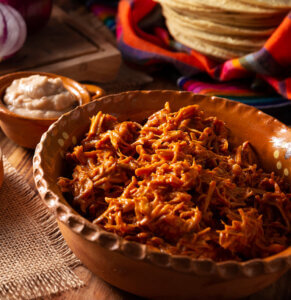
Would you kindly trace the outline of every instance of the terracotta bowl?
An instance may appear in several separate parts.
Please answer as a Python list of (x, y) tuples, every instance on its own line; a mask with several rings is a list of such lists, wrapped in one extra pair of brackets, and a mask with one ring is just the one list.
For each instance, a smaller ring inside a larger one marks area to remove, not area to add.
[(99, 87), (92, 85), (83, 85), (69, 78), (50, 73), (38, 72), (16, 72), (0, 77), (0, 125), (5, 135), (19, 145), (28, 148), (34, 148), (40, 140), (41, 135), (46, 131), (51, 124), (57, 120), (57, 118), (32, 118), (19, 115), (14, 113), (7, 109), (2, 100), (4, 96), (6, 88), (11, 84), (13, 80), (37, 74), (47, 76), (51, 78), (55, 78), (57, 77), (61, 78), (65, 87), (73, 94), (77, 97), (80, 105), (82, 105), (90, 102), (92, 98), (95, 99), (105, 94), (104, 91)]
[(287, 271), (291, 264), (291, 247), (276, 255), (262, 259), (255, 259), (243, 262), (229, 261), (217, 263), (208, 259), (198, 260), (183, 256), (175, 256), (153, 251), (141, 244), (127, 241), (116, 235), (105, 231), (96, 225), (92, 224), (76, 212), (67, 202), (57, 185), (57, 178), (64, 172), (64, 153), (84, 135), (88, 130), (90, 122), (89, 118), (99, 111), (117, 116), (121, 121), (130, 119), (136, 121), (143, 120), (155, 111), (161, 109), (166, 101), (170, 101), (170, 106), (174, 112), (184, 106), (196, 103), (209, 115), (214, 115), (223, 120), (232, 131), (233, 136), (232, 143), (236, 144), (246, 140), (250, 141), (260, 155), (262, 165), (268, 170), (275, 170), (278, 174), (283, 174), (291, 183), (291, 164), (289, 147), (291, 140), (291, 130), (277, 120), (254, 108), (235, 102), (220, 98), (199, 95), (187, 92), (169, 91), (135, 91), (102, 97), (99, 101), (92, 102), (84, 106), (77, 108), (61, 117), (43, 136), (37, 147), (33, 161), (34, 167), (33, 172), (36, 186), (42, 198), (48, 207), (54, 211), (61, 231), (70, 248), (91, 271), (111, 284), (119, 288), (143, 297), (161, 299), (206, 299), (237, 298), (247, 296), (267, 286), (276, 280)]
[(4, 174), (3, 164), (2, 151), (0, 147), (0, 187), (2, 186)]

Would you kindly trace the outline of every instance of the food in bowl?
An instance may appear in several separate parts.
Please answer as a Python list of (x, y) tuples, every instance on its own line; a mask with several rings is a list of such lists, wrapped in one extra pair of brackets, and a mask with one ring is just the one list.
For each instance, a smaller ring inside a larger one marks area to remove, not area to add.
[(9, 110), (3, 99), (7, 89), (12, 83), (16, 79), (26, 78), (35, 75), (45, 76), (49, 78), (60, 78), (62, 81), (64, 86), (77, 100), (77, 105), (83, 105), (98, 98), (105, 93), (103, 90), (97, 86), (91, 85), (83, 85), (70, 78), (55, 74), (42, 72), (24, 71), (26, 72), (17, 72), (4, 75), (0, 77), (0, 125), (3, 132), (6, 136), (20, 146), (34, 149), (39, 141), (42, 135), (49, 127), (53, 123), (57, 120), (59, 116), (54, 118), (42, 117), (31, 117), (18, 114)]
[(9, 110), (17, 114), (32, 118), (57, 118), (63, 114), (71, 110), (78, 105), (78, 101), (76, 97), (66, 89), (61, 78), (53, 78), (43, 75), (36, 75), (15, 79), (6, 90), (3, 100)]
[(229, 130), (223, 122), (214, 117), (205, 116), (198, 105), (187, 106), (173, 113), (167, 103), (164, 108), (150, 116), (143, 124), (131, 121), (119, 122), (114, 116), (100, 112), (92, 118), (89, 131), (82, 141), (66, 157), (73, 167), (72, 178), (60, 177), (57, 183), (72, 205), (84, 216), (108, 231), (116, 233), (127, 240), (139, 242), (166, 253), (187, 255), (194, 258), (210, 258), (216, 261), (235, 260), (242, 261), (259, 257), (266, 257), (282, 251), (290, 245), (291, 197), (290, 186), (283, 178), (273, 173), (268, 173), (259, 168), (256, 154), (247, 140), (236, 148), (229, 141)]

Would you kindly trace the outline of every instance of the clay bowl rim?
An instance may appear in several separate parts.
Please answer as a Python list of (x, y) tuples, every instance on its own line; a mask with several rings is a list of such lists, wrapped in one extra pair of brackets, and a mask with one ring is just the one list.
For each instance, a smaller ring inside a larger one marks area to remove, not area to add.
[(90, 102), (90, 94), (88, 90), (86, 90), (84, 86), (80, 83), (71, 78), (64, 76), (52, 73), (45, 72), (31, 71), (20, 71), (6, 74), (0, 77), (0, 84), (1, 86), (1, 81), (6, 80), (3, 91), (0, 95), (0, 110), (4, 114), (8, 115), (8, 116), (22, 120), (26, 120), (34, 122), (45, 122), (49, 124), (56, 121), (60, 117), (52, 118), (39, 118), (41, 117), (36, 118), (17, 114), (9, 110), (6, 106), (3, 100), (4, 94), (7, 88), (12, 82), (13, 80), (28, 77), (34, 75), (39, 75), (46, 76), (50, 78), (60, 78), (63, 82), (65, 87), (70, 86), (70, 87), (74, 85), (78, 86), (78, 90), (82, 90), (85, 96), (85, 102), (83, 96), (78, 92), (79, 96), (78, 99), (78, 103), (77, 107), (86, 104)]
[(4, 172), (3, 157), (3, 153), (1, 147), (0, 148), (0, 189), (3, 183), (4, 177)]
[[(70, 118), (75, 110), (85, 110), (87, 105), (78, 107), (62, 116), (58, 121), (51, 125), (47, 132), (43, 135), (35, 150), (33, 161), (33, 173), (35, 184), (42, 199), (49, 209), (53, 211), (58, 221), (63, 223), (72, 231), (76, 234), (91, 242), (96, 243), (109, 251), (117, 252), (132, 259), (152, 264), (158, 267), (167, 268), (173, 271), (191, 274), (198, 276), (214, 276), (226, 280), (233, 279), (241, 276), (250, 278), (269, 273), (276, 273), (291, 266), (291, 246), (276, 254), (265, 258), (256, 258), (244, 261), (226, 260), (228, 261), (217, 262), (211, 259), (197, 259), (182, 255), (172, 255), (154, 250), (143, 244), (131, 241), (127, 241), (116, 234), (108, 232), (97, 225), (91, 223), (77, 212), (69, 204), (60, 191), (61, 198), (50, 189), (49, 185), (45, 178), (42, 162), (43, 145), (48, 135), (63, 121)], [(255, 108), (236, 101), (213, 96), (199, 95), (208, 98), (212, 101), (218, 101), (232, 105), (242, 106), (257, 113), (259, 112), (261, 118), (274, 120), (280, 124), (287, 128), (283, 123)], [(170, 90), (162, 90), (146, 91), (130, 91), (117, 94), (108, 95), (100, 98), (98, 102), (110, 97), (123, 97), (131, 94), (135, 95), (141, 93), (149, 94), (152, 93), (162, 93), (195, 94), (190, 92)], [(66, 204), (62, 203), (61, 197), (63, 200)]]

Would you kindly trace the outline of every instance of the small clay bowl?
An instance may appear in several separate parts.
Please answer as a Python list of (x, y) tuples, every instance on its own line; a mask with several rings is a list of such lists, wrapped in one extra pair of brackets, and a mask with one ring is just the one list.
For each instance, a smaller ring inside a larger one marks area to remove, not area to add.
[(254, 259), (242, 262), (234, 261), (216, 262), (209, 259), (195, 259), (185, 256), (177, 256), (151, 250), (145, 245), (133, 242), (127, 241), (115, 234), (107, 232), (98, 226), (93, 224), (77, 213), (65, 199), (57, 184), (58, 177), (64, 175), (65, 168), (64, 155), (68, 149), (80, 141), (89, 128), (90, 118), (99, 111), (117, 116), (120, 121), (131, 120), (140, 122), (156, 111), (162, 108), (165, 102), (169, 101), (172, 111), (176, 111), (182, 107), (193, 104), (199, 104), (206, 115), (215, 116), (224, 121), (232, 133), (231, 143), (237, 145), (248, 139), (259, 155), (261, 165), (268, 171), (274, 170), (278, 174), (284, 175), (291, 184), (291, 155), (289, 147), (291, 140), (291, 130), (277, 120), (252, 107), (236, 102), (220, 98), (194, 94), (189, 92), (169, 91), (133, 91), (103, 97), (99, 100), (77, 108), (60, 118), (43, 136), (37, 147), (33, 161), (33, 173), (36, 186), (42, 198), (46, 204), (55, 214), (60, 229), (70, 248), (91, 271), (111, 284), (119, 288), (143, 297), (159, 299), (228, 299), (245, 297), (260, 290), (274, 282), (288, 270), (291, 264), (291, 247), (278, 254), (261, 259)]
[(2, 186), (4, 174), (3, 162), (2, 151), (0, 147), (0, 187)]
[(94, 100), (103, 95), (104, 95), (104, 91), (99, 87), (92, 85), (88, 85), (88, 90), (87, 87), (70, 78), (50, 73), (38, 72), (32, 72), (29, 71), (25, 72), (18, 72), (5, 75), (0, 78), (0, 125), (5, 135), (19, 145), (28, 148), (34, 148), (40, 140), (41, 136), (53, 122), (54, 122), (59, 118), (32, 118), (16, 114), (7, 109), (3, 101), (3, 98), (7, 87), (11, 84), (13, 80), (38, 74), (39, 75), (44, 75), (53, 78), (58, 77), (62, 79), (64, 85), (78, 100), (80, 105), (88, 103), (92, 100)]

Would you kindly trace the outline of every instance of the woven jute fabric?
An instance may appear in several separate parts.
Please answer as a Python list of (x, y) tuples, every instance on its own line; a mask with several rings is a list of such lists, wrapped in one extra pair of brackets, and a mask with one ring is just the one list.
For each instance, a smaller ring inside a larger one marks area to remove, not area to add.
[(81, 287), (84, 283), (72, 272), (73, 268), (79, 264), (78, 260), (69, 249), (62, 237), (54, 217), (47, 209), (40, 199), (29, 186), (9, 163), (4, 157), (4, 181), (0, 191), (0, 299), (30, 299), (47, 296), (73, 288)]

